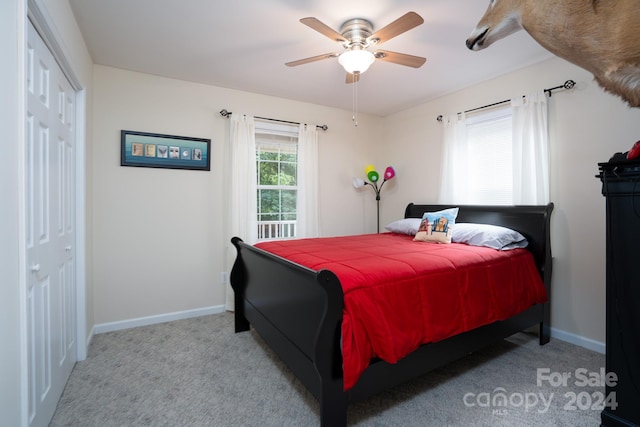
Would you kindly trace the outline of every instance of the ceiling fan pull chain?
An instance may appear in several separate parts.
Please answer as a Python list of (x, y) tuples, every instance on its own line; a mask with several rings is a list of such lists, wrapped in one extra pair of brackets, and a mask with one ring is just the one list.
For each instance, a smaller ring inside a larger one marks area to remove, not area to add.
[(357, 113), (357, 93), (358, 79), (359, 75), (356, 75), (354, 81), (353, 85), (352, 98), (352, 121), (354, 122), (354, 126), (357, 127), (358, 126)]

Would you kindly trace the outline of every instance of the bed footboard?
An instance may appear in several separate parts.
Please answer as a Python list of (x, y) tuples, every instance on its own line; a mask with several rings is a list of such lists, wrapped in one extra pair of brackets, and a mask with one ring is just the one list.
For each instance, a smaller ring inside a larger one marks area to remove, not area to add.
[(235, 332), (247, 331), (251, 325), (320, 402), (323, 424), (330, 425), (346, 425), (347, 397), (343, 390), (341, 350), (339, 346), (342, 320), (343, 302), (342, 288), (335, 274), (326, 270), (317, 272), (282, 259), (245, 243), (235, 236), (231, 241), (237, 250), (237, 257), (231, 272), (230, 281), (235, 294)]

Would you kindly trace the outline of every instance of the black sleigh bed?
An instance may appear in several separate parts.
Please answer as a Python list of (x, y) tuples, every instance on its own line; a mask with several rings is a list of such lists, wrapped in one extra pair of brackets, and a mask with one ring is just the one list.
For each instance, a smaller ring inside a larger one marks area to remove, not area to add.
[[(550, 309), (552, 261), (550, 242), (550, 219), (553, 208), (551, 204), (538, 206), (459, 206), (457, 222), (481, 223), (504, 226), (519, 232), (529, 241), (527, 249), (531, 252), (549, 298), (546, 303), (539, 303), (505, 320), (498, 321), (434, 342), (422, 345), (396, 363), (390, 363), (377, 359), (373, 360), (352, 388), (344, 390), (341, 336), (344, 303), (342, 286), (336, 274), (328, 270), (315, 271), (245, 243), (238, 236), (231, 239), (238, 253), (229, 279), (235, 294), (235, 332), (248, 331), (251, 325), (320, 403), (321, 426), (347, 426), (347, 405), (410, 380), (523, 330), (538, 327), (541, 346), (550, 340)], [(449, 208), (442, 205), (421, 205), (410, 203), (405, 210), (404, 218), (421, 218), (424, 213)]]

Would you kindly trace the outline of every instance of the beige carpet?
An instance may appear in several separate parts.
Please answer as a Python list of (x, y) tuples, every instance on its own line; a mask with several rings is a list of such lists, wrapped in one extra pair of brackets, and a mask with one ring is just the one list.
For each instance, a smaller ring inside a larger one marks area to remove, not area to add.
[[(233, 334), (233, 315), (225, 313), (215, 315), (96, 335), (91, 344), (88, 358), (75, 366), (50, 426), (319, 426), (318, 404), (254, 332)], [(596, 373), (604, 366), (604, 355), (556, 340), (542, 347), (537, 344), (537, 337), (526, 334), (518, 334), (498, 345), (474, 354), (414, 381), (350, 406), (348, 416), (350, 426), (599, 426), (600, 410), (594, 406), (604, 386), (583, 386), (575, 370), (582, 368), (587, 374)], [(552, 380), (565, 373), (572, 375), (564, 384), (546, 380), (537, 385), (538, 369), (547, 369)]]

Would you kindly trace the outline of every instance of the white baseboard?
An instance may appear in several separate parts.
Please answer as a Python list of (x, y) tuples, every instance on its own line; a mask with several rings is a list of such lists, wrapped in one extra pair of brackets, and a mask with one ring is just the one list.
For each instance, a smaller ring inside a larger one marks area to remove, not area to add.
[(196, 309), (138, 318), (100, 324), (95, 325), (92, 332), (92, 335), (143, 326), (190, 318), (221, 313), (225, 311), (224, 305), (220, 305)]
[[(90, 343), (94, 335), (97, 334), (143, 326), (202, 316), (221, 313), (225, 311), (224, 305), (220, 305), (197, 309), (132, 319), (94, 325), (86, 342)], [(598, 341), (555, 328), (551, 328), (551, 338), (560, 340), (592, 350), (605, 355), (606, 348), (606, 344)]]
[(599, 353), (605, 354), (606, 350), (606, 343), (601, 342), (561, 330), (555, 328), (551, 328), (551, 338), (557, 339), (573, 344), (595, 351)]

